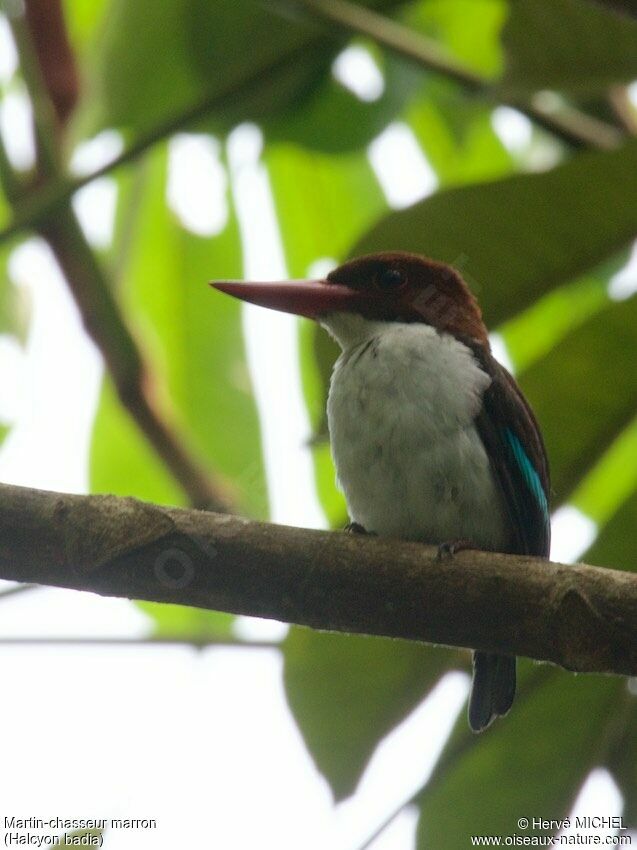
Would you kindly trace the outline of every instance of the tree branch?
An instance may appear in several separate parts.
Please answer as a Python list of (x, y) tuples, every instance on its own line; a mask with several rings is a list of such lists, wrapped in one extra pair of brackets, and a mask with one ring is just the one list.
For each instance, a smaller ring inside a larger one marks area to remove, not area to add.
[(419, 544), (250, 522), (233, 516), (164, 507), (114, 497), (66, 495), (4, 485), (0, 487), (0, 578), (78, 589), (106, 595), (172, 603), (280, 620), (328, 630), (374, 634), (525, 656), (554, 663), (575, 671), (637, 675), (637, 574), (582, 565), (568, 566), (533, 558), (472, 551), (459, 553), (451, 559), (437, 560), (437, 549)]
[(26, 0), (25, 5), (25, 14), (34, 50), (56, 115), (61, 125), (65, 124), (71, 115), (79, 98), (80, 90), (80, 83), (74, 55), (65, 25), (62, 0)]

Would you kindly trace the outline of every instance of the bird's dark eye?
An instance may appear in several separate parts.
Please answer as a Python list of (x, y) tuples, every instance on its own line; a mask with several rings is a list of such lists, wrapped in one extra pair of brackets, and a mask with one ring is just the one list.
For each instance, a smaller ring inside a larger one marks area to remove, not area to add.
[(388, 291), (399, 288), (404, 282), (403, 274), (397, 269), (393, 268), (388, 268), (379, 273), (375, 281), (377, 288), (383, 291)]

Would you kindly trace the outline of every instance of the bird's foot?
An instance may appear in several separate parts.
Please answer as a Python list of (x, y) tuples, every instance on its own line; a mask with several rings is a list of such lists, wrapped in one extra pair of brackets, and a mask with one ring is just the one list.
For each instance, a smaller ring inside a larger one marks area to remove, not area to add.
[(475, 549), (477, 548), (471, 539), (457, 539), (459, 540), (446, 541), (438, 545), (437, 560), (441, 561), (446, 558), (451, 559), (457, 553), (464, 550)]
[(370, 532), (365, 529), (361, 524), (354, 522), (349, 522), (343, 529), (348, 533), (353, 534), (364, 535), (377, 536), (375, 532)]

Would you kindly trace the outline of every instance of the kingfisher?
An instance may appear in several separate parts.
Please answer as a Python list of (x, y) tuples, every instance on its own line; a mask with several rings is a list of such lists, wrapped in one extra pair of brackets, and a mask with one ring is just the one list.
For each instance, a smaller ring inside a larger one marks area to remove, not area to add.
[[(354, 258), (329, 273), (325, 279), (272, 282), (217, 281), (212, 284), (217, 290), (251, 303), (317, 320), (333, 337), (342, 351), (332, 371), (327, 404), (329, 436), (339, 485), (344, 493), (353, 530), (436, 545), (442, 559), (464, 548), (548, 557), (550, 544), (549, 473), (546, 452), (537, 420), (514, 378), (493, 356), (479, 304), (461, 275), (452, 267), (417, 254), (402, 252), (384, 252)], [(475, 651), (468, 714), (470, 728), (478, 733), (510, 710), (516, 690), (516, 658), (491, 652)]]

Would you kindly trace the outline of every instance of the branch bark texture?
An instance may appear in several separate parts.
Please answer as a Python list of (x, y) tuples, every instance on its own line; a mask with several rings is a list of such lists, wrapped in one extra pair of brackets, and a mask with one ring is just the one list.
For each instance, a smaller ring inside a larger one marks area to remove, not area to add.
[(469, 551), (439, 561), (436, 548), (415, 543), (257, 523), (227, 515), (164, 507), (116, 497), (67, 495), (0, 485), (0, 577), (124, 597), (172, 603), (282, 620), (320, 629), (373, 634), (520, 655), (551, 662), (575, 671), (637, 675), (637, 574), (581, 565), (567, 566), (533, 558)]

